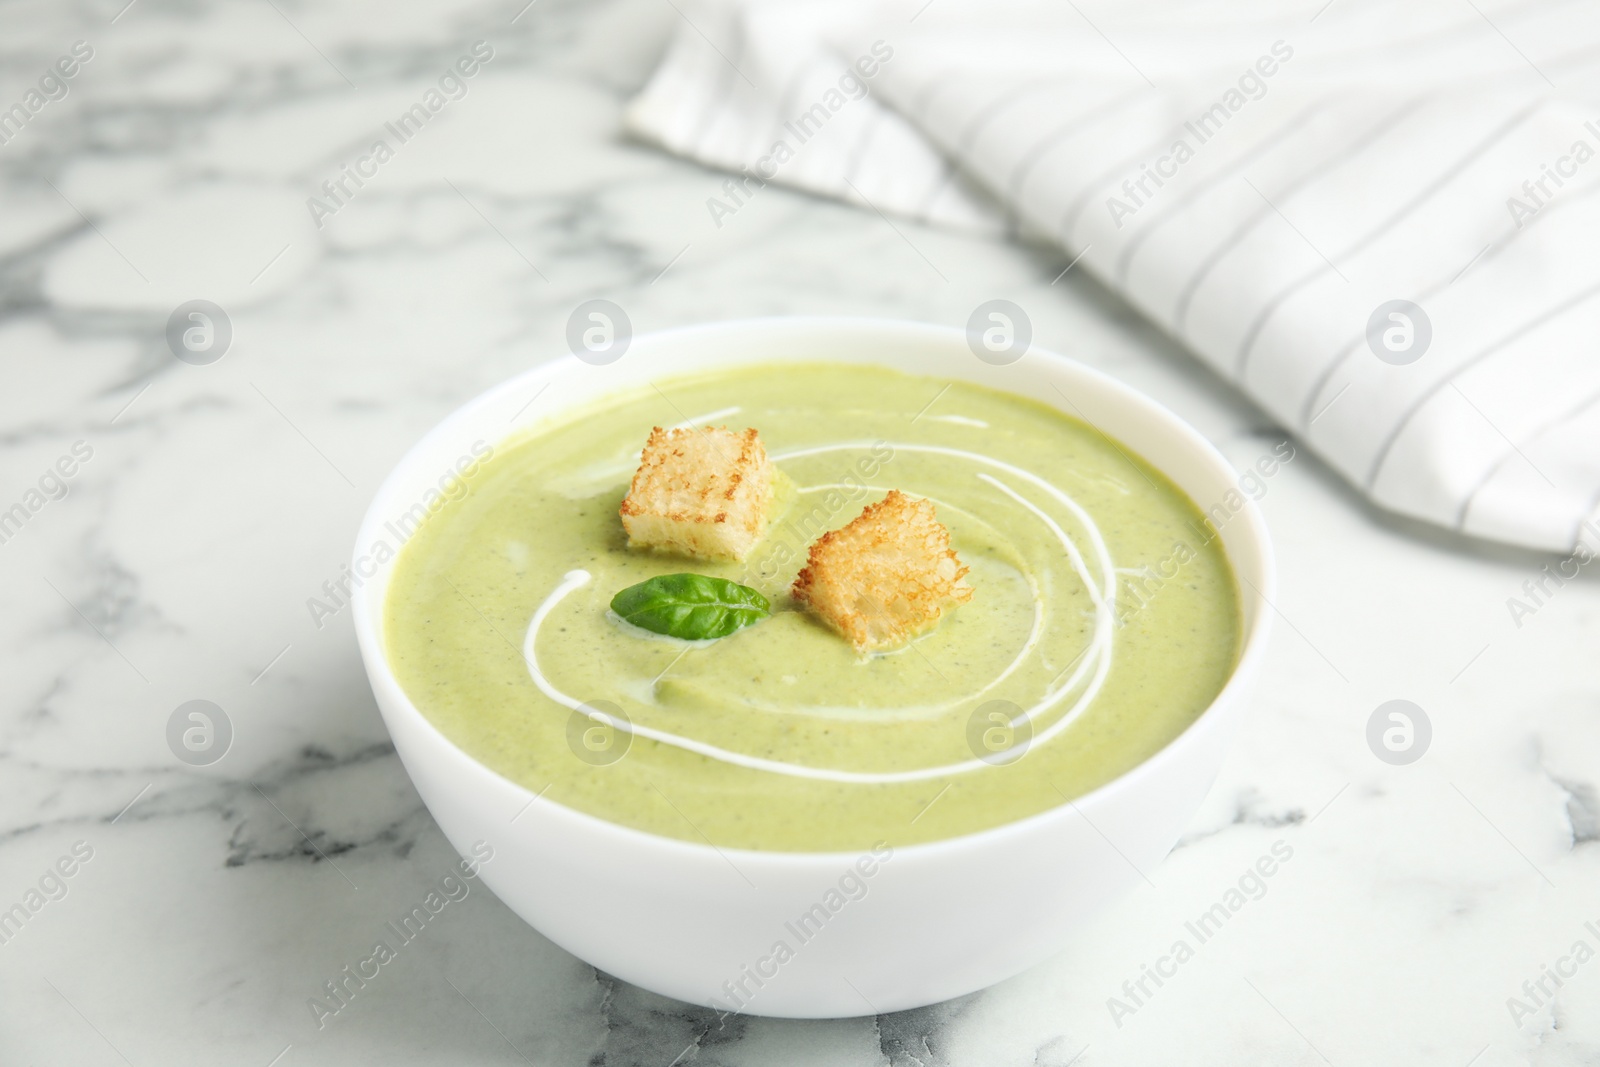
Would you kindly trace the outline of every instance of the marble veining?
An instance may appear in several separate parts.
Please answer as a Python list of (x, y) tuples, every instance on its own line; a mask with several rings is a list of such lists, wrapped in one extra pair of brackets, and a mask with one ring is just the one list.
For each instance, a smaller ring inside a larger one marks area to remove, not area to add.
[[(1532, 614), (1507, 608), (1557, 560), (1449, 537), (1377, 515), (1305, 453), (1267, 482), (1262, 501), (1281, 553), (1280, 622), (1244, 736), (1177, 850), (1077, 933), (1063, 954), (993, 989), (917, 1011), (817, 1023), (726, 1017), (631, 987), (560, 951), (474, 883), (322, 1026), (307, 1002), (458, 862), (400, 767), (366, 687), (346, 609), (319, 620), (307, 604), (339, 577), (365, 503), (402, 449), (463, 399), (563, 349), (567, 315), (593, 296), (617, 301), (639, 331), (721, 318), (796, 313), (884, 315), (961, 325), (981, 301), (1003, 296), (1028, 308), (1037, 342), (1104, 369), (1177, 410), (1244, 470), (1281, 441), (1260, 412), (1050, 250), (899, 222), (772, 187), (716, 228), (704, 209), (724, 178), (626, 139), (619, 115), (691, 7), (648, 0), (456, 0), (428, 5), (19, 0), (0, 8), (0, 107), (19, 99), (76, 40), (95, 56), (0, 152), (0, 508), (23, 502), (27, 519), (1, 539), (0, 907), (28, 913), (0, 942), (0, 1064), (582, 1064), (1077, 1065), (1171, 1063), (1558, 1065), (1600, 1062), (1600, 963), (1572, 961), (1575, 942), (1600, 946), (1600, 680), (1600, 593), (1591, 574), (1541, 588)], [(496, 54), (457, 99), (318, 230), (305, 202), (475, 40)], [(1399, 696), (1427, 709), (1434, 737), (1421, 761), (1393, 767), (1368, 748), (1367, 721), (1380, 703)], [(198, 298), (221, 305), (234, 335), (223, 358), (201, 366), (176, 360), (164, 334), (174, 307)], [(199, 698), (224, 708), (234, 735), (225, 757), (204, 767), (179, 761), (166, 733), (175, 708)], [(1245, 903), (1203, 943), (1185, 925), (1236, 890)], [(93, 450), (56, 496), (40, 479), (80, 441)], [(1182, 939), (1193, 952), (1162, 985), (1138, 981)], [(1257, 889), (1245, 875), (1275, 848), (1293, 851)]]

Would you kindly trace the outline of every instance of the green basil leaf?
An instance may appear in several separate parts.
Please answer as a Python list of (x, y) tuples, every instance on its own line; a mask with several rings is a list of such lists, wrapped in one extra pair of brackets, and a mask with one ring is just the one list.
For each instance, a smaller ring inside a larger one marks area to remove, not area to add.
[(702, 640), (722, 638), (767, 616), (771, 610), (768, 600), (756, 590), (725, 579), (685, 573), (658, 576), (623, 590), (612, 599), (611, 610), (631, 624), (656, 633), (687, 640)]

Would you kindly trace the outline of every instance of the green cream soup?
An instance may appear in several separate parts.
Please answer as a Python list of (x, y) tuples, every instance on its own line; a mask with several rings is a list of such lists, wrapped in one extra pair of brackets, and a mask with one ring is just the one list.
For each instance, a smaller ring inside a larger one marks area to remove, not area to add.
[[(464, 480), (468, 490), (426, 518), (398, 559), (386, 605), (386, 653), (408, 695), (427, 718), (474, 759), (547, 798), (624, 826), (693, 842), (762, 850), (831, 851), (931, 841), (979, 831), (1054, 808), (1123, 774), (1176, 738), (1214, 700), (1235, 665), (1241, 630), (1234, 576), (1193, 503), (1154, 468), (1087, 425), (1018, 395), (870, 367), (820, 364), (762, 366), (656, 383), (503, 442)], [(975, 596), (909, 645), (884, 654), (860, 655), (787, 595), (814, 538), (849, 521), (892, 488), (933, 501), (969, 574)], [(715, 563), (629, 549), (617, 512), (651, 427), (684, 422), (757, 428), (780, 474), (767, 534), (744, 562)], [(772, 602), (772, 616), (718, 641), (693, 644), (634, 630), (608, 611), (615, 593), (652, 576), (686, 571), (733, 579), (761, 590)]]

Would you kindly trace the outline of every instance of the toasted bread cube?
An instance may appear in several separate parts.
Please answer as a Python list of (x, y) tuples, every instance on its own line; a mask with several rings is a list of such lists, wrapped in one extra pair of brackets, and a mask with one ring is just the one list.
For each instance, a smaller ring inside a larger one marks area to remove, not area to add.
[(672, 429), (653, 428), (620, 513), (631, 547), (657, 547), (704, 559), (743, 559), (765, 531), (772, 494), (773, 467), (755, 428), (736, 433), (724, 428)]
[(808, 562), (795, 581), (791, 592), (861, 652), (896, 646), (937, 623), (947, 609), (971, 599), (974, 590), (963, 580), (968, 571), (950, 546), (949, 531), (938, 522), (933, 504), (892, 489), (882, 501), (869, 506), (847, 526), (825, 534), (810, 546)]

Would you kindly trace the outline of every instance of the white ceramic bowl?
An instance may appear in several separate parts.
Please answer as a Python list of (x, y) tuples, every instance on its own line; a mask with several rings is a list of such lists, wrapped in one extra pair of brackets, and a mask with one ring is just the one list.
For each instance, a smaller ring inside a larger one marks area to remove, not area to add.
[[(853, 853), (788, 853), (718, 849), (617, 826), (535, 795), (469, 758), (431, 725), (404, 694), (385, 658), (381, 610), (392, 568), (383, 564), (365, 581), (355, 602), (354, 619), (366, 670), (399, 755), (438, 825), (462, 854), (480, 840), (495, 850), (480, 876), (505, 903), (544, 935), (593, 966), (648, 989), (697, 1004), (731, 1009), (730, 987), (752, 1014), (792, 1017), (856, 1016), (927, 1005), (988, 986), (1051, 956), (1093, 911), (1162, 861), (1207, 793), (1236, 731), (1267, 634), (1274, 568), (1267, 533), (1257, 509), (1247, 501), (1222, 527), (1223, 544), (1241, 581), (1244, 639), (1238, 668), (1211, 707), (1178, 738), (1145, 763), (1071, 804), (974, 835), (898, 848), (865, 879), (866, 894), (840, 907), (804, 945), (784, 926), (819, 903), (861, 857)], [(1154, 402), (1099, 372), (1037, 348), (1004, 368), (978, 361), (961, 330), (884, 320), (779, 318), (690, 327), (636, 337), (620, 361), (600, 368), (566, 356), (505, 382), (456, 411), (411, 450), (381, 487), (358, 534), (358, 561), (380, 542), (396, 545), (391, 525), (481, 440), (493, 444), (517, 429), (614, 391), (688, 372), (740, 364), (820, 359), (877, 364), (932, 376), (974, 381), (1052, 403), (1064, 392), (1080, 416), (1157, 466), (1203, 507), (1239, 499), (1235, 469), (1196, 431)], [(781, 965), (771, 953), (781, 939), (795, 950)]]

